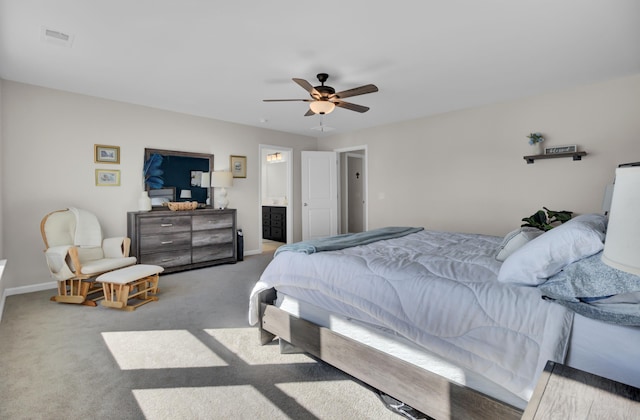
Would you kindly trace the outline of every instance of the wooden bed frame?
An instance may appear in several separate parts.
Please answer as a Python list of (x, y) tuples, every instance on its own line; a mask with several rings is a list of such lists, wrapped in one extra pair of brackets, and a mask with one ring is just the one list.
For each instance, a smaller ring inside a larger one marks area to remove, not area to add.
[(261, 293), (260, 298), (259, 328), (261, 344), (267, 344), (277, 337), (339, 369), (373, 387), (435, 419), (520, 419), (523, 413), (520, 409), (499, 401), (472, 389), (449, 381), (443, 377), (416, 366), (310, 322), (296, 317), (272, 305), (276, 292), (272, 289)]

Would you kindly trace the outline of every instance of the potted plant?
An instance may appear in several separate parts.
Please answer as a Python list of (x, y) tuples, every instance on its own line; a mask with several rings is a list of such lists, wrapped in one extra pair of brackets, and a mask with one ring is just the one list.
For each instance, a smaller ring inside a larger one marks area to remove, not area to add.
[(547, 208), (543, 207), (544, 210), (539, 210), (531, 216), (521, 219), (525, 223), (520, 226), (523, 227), (533, 227), (545, 231), (547, 231), (560, 224), (564, 223), (572, 218), (573, 212), (564, 210), (560, 211), (554, 211)]
[(535, 154), (543, 154), (542, 142), (545, 140), (543, 134), (539, 132), (533, 132), (535, 133), (531, 133), (526, 137), (529, 138), (529, 144), (537, 148), (537, 153)]

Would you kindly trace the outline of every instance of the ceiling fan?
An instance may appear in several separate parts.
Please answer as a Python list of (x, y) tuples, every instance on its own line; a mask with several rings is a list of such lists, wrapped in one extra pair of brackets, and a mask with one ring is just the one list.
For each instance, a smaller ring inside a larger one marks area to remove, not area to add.
[(343, 98), (377, 92), (378, 88), (374, 85), (370, 84), (339, 92), (336, 93), (334, 88), (323, 84), (327, 81), (329, 75), (325, 73), (320, 73), (316, 76), (322, 85), (313, 87), (307, 80), (296, 78), (291, 79), (298, 84), (310, 94), (311, 99), (265, 99), (264, 102), (295, 101), (300, 101), (309, 102), (309, 110), (304, 114), (307, 116), (318, 114), (324, 115), (332, 112), (336, 106), (346, 109), (362, 113), (368, 111), (369, 107), (364, 106), (342, 101)]

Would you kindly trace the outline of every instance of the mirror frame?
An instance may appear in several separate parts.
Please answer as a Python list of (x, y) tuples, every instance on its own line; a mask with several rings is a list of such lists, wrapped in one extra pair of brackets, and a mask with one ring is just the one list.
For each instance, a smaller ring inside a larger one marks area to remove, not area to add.
[[(190, 157), (204, 159), (208, 159), (209, 163), (209, 173), (214, 172), (214, 155), (212, 154), (179, 151), (162, 149), (146, 148), (145, 149), (143, 165), (149, 159), (152, 154), (159, 154), (165, 156)], [(212, 200), (212, 186), (207, 186), (207, 196), (211, 204)], [(164, 206), (152, 206), (152, 210), (163, 210), (168, 208)], [(213, 208), (212, 204), (207, 205), (205, 201), (204, 208)], [(145, 191), (149, 191), (150, 189), (145, 181)]]

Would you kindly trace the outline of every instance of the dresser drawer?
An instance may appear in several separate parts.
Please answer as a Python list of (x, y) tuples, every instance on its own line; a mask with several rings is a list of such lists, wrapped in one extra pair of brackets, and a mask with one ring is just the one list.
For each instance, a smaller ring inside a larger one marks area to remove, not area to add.
[(189, 249), (183, 250), (164, 252), (160, 252), (151, 254), (142, 254), (139, 263), (144, 264), (149, 264), (162, 266), (164, 268), (188, 265), (192, 263), (191, 252)]
[(145, 235), (140, 238), (140, 244), (141, 254), (145, 254), (166, 251), (189, 248), (191, 245), (191, 232), (184, 232), (180, 233), (175, 233), (156, 235)]
[(219, 244), (221, 245), (216, 245), (200, 247), (194, 247), (192, 251), (192, 262), (195, 263), (216, 260), (226, 258), (230, 258), (234, 256), (234, 249), (232, 244)]
[(167, 216), (163, 217), (144, 218), (140, 220), (139, 225), (141, 236), (168, 233), (191, 231), (191, 216)]
[(192, 216), (192, 230), (197, 231), (211, 229), (228, 228), (232, 228), (234, 223), (234, 218), (233, 214), (217, 214), (213, 214), (197, 215)]
[(233, 231), (232, 227), (227, 229), (221, 229), (202, 231), (193, 232), (192, 237), (192, 244), (194, 247), (210, 245), (214, 244), (218, 244), (233, 243)]

